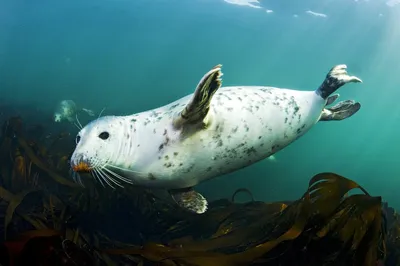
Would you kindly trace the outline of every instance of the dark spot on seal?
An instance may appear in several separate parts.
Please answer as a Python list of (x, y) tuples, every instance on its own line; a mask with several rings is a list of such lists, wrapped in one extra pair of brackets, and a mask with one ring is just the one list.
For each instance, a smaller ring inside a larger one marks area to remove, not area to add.
[(183, 171), (186, 173), (188, 173), (192, 171), (195, 165), (193, 164), (191, 164), (188, 168)]
[(228, 100), (232, 100), (228, 95), (222, 94), (222, 96), (225, 96)]
[(133, 127), (132, 123), (130, 126), (131, 130)]
[(252, 153), (256, 153), (257, 152), (255, 148), (253, 147), (251, 147), (246, 150), (247, 155), (251, 155)]
[(262, 137), (263, 136), (259, 136), (258, 139), (261, 139)]
[(231, 132), (234, 133), (236, 133), (238, 129), (238, 126), (234, 127), (236, 128), (233, 128)]
[(179, 104), (175, 104), (173, 105), (168, 109), (171, 110), (175, 108), (175, 107), (179, 106)]
[(271, 149), (272, 152), (275, 152), (279, 149), (280, 145), (273, 145)]
[(163, 149), (164, 145), (162, 143), (159, 147), (159, 151), (161, 151)]
[(166, 163), (163, 165), (167, 168), (170, 168), (172, 165), (172, 163), (170, 162)]
[(130, 137), (130, 135), (128, 134), (126, 136), (128, 140)]
[(133, 118), (132, 117), (131, 122), (136, 122), (137, 120)]
[(164, 129), (164, 131), (163, 135), (165, 136), (167, 133), (167, 129)]
[(240, 97), (238, 97), (238, 100), (242, 101), (242, 98)]
[(159, 117), (157, 116), (161, 113), (153, 111), (151, 115), (153, 117)]
[(178, 155), (178, 152), (174, 152), (173, 155), (176, 156)]
[(223, 146), (223, 141), (220, 139), (217, 144), (218, 148), (219, 147)]
[(179, 166), (183, 166), (183, 163), (180, 163)]
[(153, 133), (156, 134), (156, 129), (153, 129)]
[(168, 160), (170, 158), (168, 157), (170, 156), (166, 155), (164, 156), (165, 160)]
[(168, 135), (165, 140), (164, 145), (166, 145), (170, 142), (169, 141)]
[(285, 123), (287, 123), (288, 119), (286, 116), (284, 124)]
[(212, 167), (208, 167), (206, 170), (208, 172), (210, 172), (212, 169)]
[(156, 179), (152, 173), (149, 173), (148, 176), (149, 180), (153, 180), (152, 181), (156, 180)]

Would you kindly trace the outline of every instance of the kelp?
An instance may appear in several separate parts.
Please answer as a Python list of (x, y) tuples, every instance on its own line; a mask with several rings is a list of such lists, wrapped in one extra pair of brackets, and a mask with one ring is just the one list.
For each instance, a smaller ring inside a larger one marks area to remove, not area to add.
[[(25, 128), (21, 118), (14, 117), (4, 123), (0, 140), (0, 216), (4, 239), (0, 252), (0, 265), (109, 265), (205, 265), (209, 266), (264, 265), (372, 265), (384, 260), (392, 266), (400, 262), (400, 223), (397, 215), (387, 204), (382, 205), (381, 198), (369, 195), (366, 190), (353, 181), (334, 173), (320, 173), (311, 178), (307, 190), (299, 200), (267, 203), (256, 201), (249, 190), (239, 188), (230, 199), (222, 199), (210, 202), (208, 212), (198, 215), (185, 212), (176, 206), (159, 198), (151, 191), (136, 187), (128, 187), (123, 190), (113, 190), (97, 186), (90, 178), (84, 178), (85, 188), (74, 184), (69, 177), (68, 159), (75, 143), (71, 134), (63, 132), (49, 134), (42, 126)], [(235, 196), (239, 193), (250, 194), (250, 201), (245, 203), (235, 203)], [(355, 190), (361, 191), (354, 195)]]

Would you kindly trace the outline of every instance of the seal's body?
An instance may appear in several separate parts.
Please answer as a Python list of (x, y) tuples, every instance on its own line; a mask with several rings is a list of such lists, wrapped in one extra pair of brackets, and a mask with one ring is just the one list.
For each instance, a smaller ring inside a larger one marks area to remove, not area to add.
[(93, 121), (81, 130), (77, 137), (77, 146), (71, 158), (71, 165), (75, 172), (90, 171), (101, 183), (105, 182), (111, 186), (121, 185), (120, 181), (142, 186), (167, 189), (181, 206), (198, 213), (204, 212), (208, 204), (204, 197), (190, 188), (201, 182), (245, 167), (270, 156), (287, 146), (305, 133), (318, 121), (341, 120), (351, 116), (360, 109), (360, 104), (353, 101), (345, 101), (331, 108), (324, 107), (337, 99), (338, 95), (328, 96), (347, 82), (361, 82), (359, 78), (347, 76), (345, 64), (332, 68), (323, 84), (315, 91), (303, 91), (255, 86), (221, 87), (220, 66), (216, 66), (203, 77), (194, 93), (160, 108), (128, 116), (106, 116)]
[[(172, 122), (174, 118), (185, 106), (192, 96), (188, 96), (158, 109), (121, 118), (124, 124), (132, 124), (132, 132), (125, 132), (130, 135), (130, 142), (133, 142), (132, 149), (125, 152), (122, 168), (127, 168), (147, 174), (149, 178), (134, 175), (130, 177), (139, 185), (159, 187), (173, 189), (191, 187), (205, 180), (237, 170), (266, 158), (285, 147), (309, 130), (318, 121), (326, 102), (313, 91), (309, 92), (262, 87), (225, 87), (219, 89), (212, 99), (206, 119), (207, 126), (201, 130), (194, 129), (193, 132), (184, 133), (184, 128), (175, 128)], [(110, 118), (104, 117), (105, 121)]]

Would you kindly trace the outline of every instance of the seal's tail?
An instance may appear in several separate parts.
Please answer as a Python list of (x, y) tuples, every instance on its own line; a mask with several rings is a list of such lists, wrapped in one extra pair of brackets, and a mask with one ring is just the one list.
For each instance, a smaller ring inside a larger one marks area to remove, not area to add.
[(89, 116), (94, 116), (95, 115), (94, 111), (90, 110), (91, 109), (82, 108), (82, 111), (86, 112)]
[(317, 88), (316, 93), (326, 100), (328, 97), (342, 86), (348, 83), (357, 83), (362, 82), (362, 80), (355, 76), (349, 76), (346, 70), (347, 69), (347, 65), (341, 64), (343, 65), (339, 65), (335, 66), (330, 70), (325, 79), (318, 89)]

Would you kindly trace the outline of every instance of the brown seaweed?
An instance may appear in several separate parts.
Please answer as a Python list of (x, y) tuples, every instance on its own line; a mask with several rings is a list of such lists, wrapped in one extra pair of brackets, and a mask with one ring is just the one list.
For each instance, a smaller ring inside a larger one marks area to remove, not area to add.
[[(311, 178), (308, 189), (300, 199), (290, 202), (277, 202), (267, 203), (254, 200), (250, 191), (241, 188), (233, 195), (231, 200), (223, 199), (211, 202), (209, 210), (204, 215), (196, 215), (184, 212), (177, 207), (160, 199), (150, 191), (132, 186), (122, 191), (115, 191), (96, 186), (89, 178), (84, 180), (85, 189), (70, 181), (68, 162), (73, 143), (72, 135), (62, 132), (48, 136), (44, 128), (36, 127), (28, 134), (20, 118), (11, 118), (3, 125), (0, 141), (0, 216), (3, 220), (1, 229), (4, 239), (0, 252), (7, 253), (8, 257), (0, 256), (0, 265), (29, 265), (23, 263), (34, 262), (43, 265), (219, 265), (376, 265), (377, 261), (389, 260), (400, 263), (400, 224), (397, 214), (387, 206), (382, 207), (381, 198), (369, 195), (366, 190), (353, 181), (333, 173), (321, 173)], [(246, 203), (234, 203), (235, 194), (245, 192), (251, 195), (251, 201)], [(122, 231), (129, 240), (122, 240), (107, 229), (109, 224)], [(113, 213), (124, 212), (124, 219), (116, 219)], [(361, 192), (354, 194), (355, 189)]]

